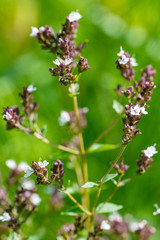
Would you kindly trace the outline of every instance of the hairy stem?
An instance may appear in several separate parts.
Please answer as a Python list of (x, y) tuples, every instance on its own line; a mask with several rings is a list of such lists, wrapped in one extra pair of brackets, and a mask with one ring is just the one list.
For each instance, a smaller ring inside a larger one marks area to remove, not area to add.
[(90, 145), (86, 150), (87, 153), (88, 151), (93, 145), (101, 140), (111, 129), (119, 119), (120, 117), (120, 115), (117, 115), (116, 117), (109, 125), (96, 139), (91, 143), (93, 144), (90, 144)]

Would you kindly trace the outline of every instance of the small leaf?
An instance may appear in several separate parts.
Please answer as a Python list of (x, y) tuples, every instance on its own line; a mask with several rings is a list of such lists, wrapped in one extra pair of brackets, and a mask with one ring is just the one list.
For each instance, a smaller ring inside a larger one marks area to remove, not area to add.
[(81, 93), (80, 92), (74, 93), (76, 94), (69, 93), (68, 96), (73, 98), (74, 97), (79, 95)]
[(77, 208), (73, 208), (68, 210), (64, 212), (61, 212), (61, 215), (76, 216), (84, 215), (85, 214), (81, 211), (80, 210), (80, 209), (76, 207)]
[(42, 136), (45, 137), (47, 130), (47, 125), (43, 125), (41, 131)]
[(93, 182), (88, 182), (86, 183), (80, 187), (84, 188), (90, 188), (97, 187), (99, 185), (97, 183)]
[(115, 113), (122, 114), (124, 110), (124, 108), (117, 100), (113, 100), (113, 109), (117, 112)]
[(101, 204), (100, 203), (96, 209), (96, 212), (99, 213), (108, 213), (117, 211), (121, 209), (122, 208), (124, 207), (122, 205), (118, 205), (111, 203), (104, 203), (106, 204), (102, 203)]
[(88, 151), (88, 153), (100, 152), (105, 151), (111, 150), (119, 147), (119, 145), (105, 144), (101, 144), (97, 143), (93, 145)]
[[(117, 174), (108, 174), (105, 179), (104, 178), (103, 184), (110, 180), (111, 180), (117, 176), (119, 174), (115, 173)], [(102, 177), (102, 179), (103, 179), (103, 178)]]

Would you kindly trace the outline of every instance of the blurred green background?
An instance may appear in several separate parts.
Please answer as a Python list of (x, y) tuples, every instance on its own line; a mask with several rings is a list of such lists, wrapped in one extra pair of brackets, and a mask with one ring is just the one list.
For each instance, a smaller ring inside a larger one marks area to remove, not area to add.
[[(159, 21), (160, 1), (156, 0), (139, 1), (135, 0), (103, 0), (84, 0), (78, 1), (70, 0), (0, 0), (0, 13), (1, 34), (0, 43), (0, 95), (1, 113), (3, 107), (20, 104), (18, 94), (24, 86), (33, 83), (39, 89), (34, 93), (35, 99), (40, 103), (39, 118), (38, 122), (39, 126), (47, 125), (47, 138), (57, 143), (63, 143), (69, 136), (65, 127), (60, 127), (57, 120), (61, 110), (72, 111), (72, 99), (67, 96), (67, 87), (60, 85), (58, 79), (52, 77), (48, 70), (53, 64), (54, 57), (46, 51), (42, 51), (36, 40), (29, 37), (32, 25), (38, 27), (50, 24), (57, 33), (69, 13), (78, 9), (83, 17), (80, 21), (80, 25), (77, 41), (90, 40), (83, 54), (88, 60), (92, 70), (83, 73), (80, 80), (80, 94), (78, 98), (80, 107), (88, 107), (90, 112), (87, 114), (88, 126), (84, 133), (85, 145), (88, 146), (94, 139), (112, 120), (117, 115), (112, 108), (113, 99), (116, 99), (115, 89), (117, 84), (124, 82), (115, 66), (116, 56), (121, 45), (128, 53), (135, 54), (138, 64), (136, 76), (138, 80), (140, 76), (140, 71), (144, 66), (151, 64), (156, 68), (157, 72), (155, 80), (157, 87), (154, 91), (148, 115), (144, 116), (139, 126), (143, 134), (138, 136), (128, 147), (124, 155), (126, 163), (131, 166), (127, 173), (127, 177), (134, 175), (137, 168), (136, 161), (139, 157), (140, 151), (155, 143), (160, 153), (160, 88), (159, 79), (160, 73), (159, 69), (160, 57), (160, 26)], [(121, 214), (132, 213), (137, 220), (147, 219), (148, 223), (156, 228), (157, 232), (151, 239), (158, 240), (160, 235), (160, 216), (153, 216), (154, 203), (160, 204), (160, 167), (159, 154), (156, 154), (151, 168), (143, 175), (119, 190), (111, 202), (124, 205)], [(23, 133), (14, 130), (10, 131), (5, 131), (5, 122), (1, 119), (0, 124), (1, 137), (0, 142), (0, 169), (3, 173), (4, 179), (8, 170), (5, 165), (5, 161), (12, 158), (19, 162), (23, 160), (31, 164), (31, 160), (46, 159), (51, 161), (57, 157), (57, 150)], [(44, 188), (39, 186), (39, 191), (42, 201), (31, 222), (22, 228), (26, 235), (36, 235), (40, 234), (38, 239), (55, 239), (55, 234), (62, 224), (72, 219), (51, 211), (48, 205), (49, 196), (44, 193)], [(118, 154), (119, 148), (113, 151), (89, 155), (88, 160), (90, 181), (95, 181), (101, 178), (110, 164)], [(101, 142), (116, 144), (121, 142), (122, 132), (122, 124), (121, 119), (112, 130)], [(72, 170), (68, 171), (65, 163), (66, 179), (71, 179), (71, 183), (75, 181), (75, 176)], [(102, 193), (101, 200), (105, 199), (114, 187), (111, 182), (106, 190)], [(63, 156), (62, 162), (67, 162), (67, 155)], [(67, 200), (66, 209), (71, 203)], [(95, 194), (92, 194), (92, 201)]]

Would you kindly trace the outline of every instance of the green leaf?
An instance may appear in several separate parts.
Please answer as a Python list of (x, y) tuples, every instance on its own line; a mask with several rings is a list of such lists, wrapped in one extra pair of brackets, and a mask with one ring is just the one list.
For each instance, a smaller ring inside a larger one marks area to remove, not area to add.
[[(115, 173), (117, 174), (108, 174), (105, 179), (104, 178), (103, 184), (106, 183), (106, 182), (111, 180), (117, 176), (119, 174)], [(102, 177), (102, 179), (103, 179), (103, 178)]]
[(108, 213), (117, 211), (123, 208), (123, 206), (122, 205), (118, 205), (111, 203), (104, 203), (106, 204), (102, 203), (98, 205), (96, 209), (96, 212), (99, 213)]
[(89, 147), (88, 153), (100, 152), (105, 151), (111, 150), (119, 147), (119, 145), (105, 144), (101, 144), (98, 143), (94, 144), (90, 149)]
[(84, 188), (90, 188), (97, 187), (99, 185), (97, 183), (93, 182), (88, 182), (86, 183), (80, 187)]
[(80, 210), (77, 206), (76, 208), (73, 208), (68, 210), (64, 212), (61, 212), (61, 215), (76, 216), (84, 215), (85, 214), (81, 211)]

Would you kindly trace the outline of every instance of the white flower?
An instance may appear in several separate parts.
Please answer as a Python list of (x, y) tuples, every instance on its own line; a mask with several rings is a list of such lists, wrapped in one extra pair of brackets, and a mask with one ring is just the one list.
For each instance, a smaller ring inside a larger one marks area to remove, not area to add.
[(137, 66), (138, 66), (138, 63), (137, 63), (135, 58), (133, 57), (130, 58), (130, 62), (132, 66), (132, 67)]
[(45, 27), (41, 26), (39, 29), (39, 31), (44, 31), (45, 29)]
[[(73, 85), (74, 91), (76, 94), (79, 90), (79, 85), (80, 84), (76, 83), (74, 84)], [(72, 92), (72, 90), (70, 86), (68, 89), (71, 94)]]
[(38, 32), (39, 32), (38, 28), (32, 26), (32, 28), (31, 26), (32, 32), (30, 34), (31, 37), (36, 37)]
[(113, 101), (113, 109), (119, 114), (121, 114), (123, 112), (124, 108), (118, 101), (114, 100)]
[(20, 171), (24, 171), (28, 165), (26, 162), (20, 162), (18, 165), (18, 170)]
[(145, 153), (146, 157), (150, 157), (149, 158), (153, 156), (155, 154), (159, 152), (155, 150), (157, 149), (155, 148), (156, 144), (154, 144), (154, 145), (149, 147), (145, 150), (144, 151), (144, 155)]
[(54, 61), (53, 62), (54, 64), (58, 66), (62, 63), (57, 59)]
[(145, 106), (141, 107), (138, 105), (134, 105), (136, 106), (132, 106), (130, 109), (130, 114), (134, 116), (139, 116), (141, 114), (149, 114), (147, 113), (149, 112), (145, 111), (145, 107), (143, 107)]
[(122, 219), (121, 215), (117, 212), (113, 212), (113, 213), (109, 215), (108, 219), (111, 221), (122, 221)]
[(36, 37), (38, 32), (42, 31), (40, 32), (43, 32), (45, 29), (45, 27), (41, 26), (39, 29), (35, 27), (31, 26), (33, 27), (31, 27), (32, 31), (30, 34), (31, 37)]
[(144, 114), (149, 114), (147, 113), (149, 112), (145, 111), (145, 107), (143, 107), (145, 106), (141, 107), (141, 113)]
[(119, 64), (124, 65), (129, 61), (129, 58), (124, 55), (123, 54), (122, 59), (117, 60), (119, 61)]
[(152, 213), (154, 214), (152, 215), (158, 215), (156, 214), (160, 215), (160, 209), (157, 204), (154, 204), (155, 208), (156, 206), (156, 211)]
[(148, 221), (145, 220), (138, 222), (138, 225), (139, 229), (142, 229), (146, 226), (147, 222)]
[(34, 205), (38, 205), (41, 201), (41, 199), (38, 194), (34, 193), (33, 193), (30, 198), (30, 200)]
[(124, 51), (121, 45), (120, 47), (120, 51), (117, 55), (120, 57), (122, 57), (124, 55)]
[(27, 165), (24, 170), (24, 172), (27, 173), (23, 176), (26, 178), (29, 177), (33, 172), (34, 174), (34, 170), (28, 165)]
[(10, 159), (5, 162), (8, 168), (12, 169), (12, 170), (16, 168), (17, 166), (16, 162), (14, 161), (16, 160)]
[(54, 64), (58, 66), (62, 63), (66, 66), (70, 64), (71, 62), (72, 64), (72, 59), (68, 58), (64, 60), (60, 59), (57, 59), (53, 61)]
[(123, 49), (121, 48), (123, 47), (120, 47), (120, 51), (117, 55), (121, 58), (118, 60), (120, 65), (121, 63), (122, 65), (126, 64), (129, 60), (129, 58), (125, 56), (125, 54), (123, 53), (125, 53)]
[(72, 63), (72, 59), (68, 58), (69, 59), (65, 59), (64, 62), (65, 66), (70, 65), (68, 64)]
[(64, 125), (70, 121), (70, 117), (68, 112), (66, 111), (61, 111), (60, 117), (58, 119), (60, 126), (63, 126)]
[(50, 163), (45, 160), (42, 162), (40, 160), (36, 163), (38, 164), (40, 168), (44, 168)]
[(27, 87), (27, 91), (30, 93), (37, 90), (37, 88), (35, 86), (34, 88), (32, 84)]
[(139, 228), (139, 223), (137, 222), (133, 222), (129, 223), (129, 228), (131, 232), (136, 232)]
[(9, 121), (12, 119), (12, 115), (8, 112), (5, 112), (7, 113), (3, 115), (3, 118), (7, 118), (5, 119)]
[(0, 219), (2, 222), (9, 221), (11, 219), (10, 215), (6, 212), (5, 211), (1, 217), (0, 215)]
[(82, 18), (82, 17), (78, 11), (76, 12), (71, 12), (68, 17), (68, 19), (70, 22), (77, 21), (81, 18)]
[(105, 220), (101, 222), (100, 228), (103, 230), (110, 230), (111, 228), (111, 227), (107, 220)]
[(27, 190), (32, 190), (35, 186), (35, 182), (32, 180), (26, 180), (28, 181), (24, 181), (22, 184), (22, 187)]

